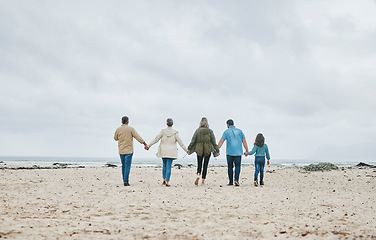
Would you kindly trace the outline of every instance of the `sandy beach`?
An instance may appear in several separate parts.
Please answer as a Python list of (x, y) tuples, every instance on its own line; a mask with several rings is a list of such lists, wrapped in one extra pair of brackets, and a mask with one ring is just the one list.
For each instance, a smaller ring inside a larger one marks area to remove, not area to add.
[(324, 172), (306, 172), (302, 168), (277, 166), (266, 167), (265, 186), (256, 188), (251, 184), (254, 165), (242, 166), (240, 187), (227, 186), (227, 168), (209, 166), (206, 186), (194, 186), (195, 167), (173, 168), (170, 189), (161, 185), (161, 167), (132, 166), (129, 188), (122, 185), (120, 168), (97, 167), (54, 169), (17, 170), (1, 169), (0, 186), (1, 206), (0, 211), (1, 217), (0, 238), (9, 239), (257, 239), (376, 239), (376, 168), (345, 168)]

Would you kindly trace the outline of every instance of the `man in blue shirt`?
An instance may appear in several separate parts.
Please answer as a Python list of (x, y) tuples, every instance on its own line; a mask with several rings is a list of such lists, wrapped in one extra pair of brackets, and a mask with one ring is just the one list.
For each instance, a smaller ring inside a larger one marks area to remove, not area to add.
[[(248, 146), (245, 137), (244, 133), (239, 129), (234, 127), (234, 122), (231, 118), (227, 122), (228, 129), (224, 132), (220, 140), (219, 139), (218, 147), (220, 148), (227, 139), (226, 150), (226, 154), (228, 169), (229, 185), (233, 185), (235, 182), (235, 186), (239, 186), (239, 178), (241, 166), (241, 158), (243, 154), (242, 144), (247, 152), (248, 152)], [(235, 164), (235, 178), (233, 175), (233, 170)]]

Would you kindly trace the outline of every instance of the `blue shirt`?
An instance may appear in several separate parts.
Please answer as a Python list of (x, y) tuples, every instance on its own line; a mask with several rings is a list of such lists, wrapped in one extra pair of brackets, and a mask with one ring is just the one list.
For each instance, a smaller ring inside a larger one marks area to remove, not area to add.
[(241, 130), (234, 127), (235, 126), (230, 126), (223, 134), (221, 139), (223, 140), (227, 140), (226, 147), (226, 151), (227, 155), (234, 156), (242, 156), (243, 154), (242, 141), (245, 137), (245, 136)]
[(260, 147), (256, 145), (255, 144), (252, 150), (248, 152), (248, 155), (254, 155), (252, 154), (256, 153), (255, 156), (262, 156), (262, 157), (266, 156), (266, 157), (269, 161), (270, 157), (269, 152), (267, 144), (265, 144), (261, 147)]

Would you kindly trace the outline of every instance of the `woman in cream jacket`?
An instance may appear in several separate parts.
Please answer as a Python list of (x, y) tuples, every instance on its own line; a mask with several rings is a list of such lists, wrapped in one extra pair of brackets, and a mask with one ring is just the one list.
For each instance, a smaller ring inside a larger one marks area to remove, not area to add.
[(171, 173), (172, 163), (178, 156), (177, 142), (186, 153), (188, 150), (183, 143), (179, 136), (178, 131), (172, 128), (173, 122), (172, 118), (167, 118), (167, 128), (162, 130), (156, 137), (146, 148), (148, 150), (149, 148), (160, 140), (161, 140), (158, 150), (157, 157), (162, 158), (163, 162), (163, 173), (162, 171), (163, 178), (163, 182), (162, 184), (169, 188), (169, 184)]

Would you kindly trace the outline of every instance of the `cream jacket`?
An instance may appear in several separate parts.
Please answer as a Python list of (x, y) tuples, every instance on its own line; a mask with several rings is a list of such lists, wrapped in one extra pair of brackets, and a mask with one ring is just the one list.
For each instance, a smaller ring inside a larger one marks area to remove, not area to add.
[(178, 131), (175, 130), (171, 127), (166, 127), (168, 128), (162, 130), (156, 137), (153, 141), (148, 144), (149, 148), (160, 140), (161, 140), (158, 151), (157, 156), (157, 157), (162, 158), (171, 158), (175, 159), (178, 157), (178, 153), (177, 144), (177, 142), (186, 153), (188, 150), (183, 143), (179, 136)]
[(133, 138), (134, 138), (142, 144), (145, 142), (133, 127), (131, 127), (126, 124), (122, 124), (119, 128), (116, 129), (114, 136), (114, 140), (119, 142), (118, 143), (119, 154), (129, 154), (133, 153)]

